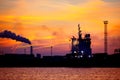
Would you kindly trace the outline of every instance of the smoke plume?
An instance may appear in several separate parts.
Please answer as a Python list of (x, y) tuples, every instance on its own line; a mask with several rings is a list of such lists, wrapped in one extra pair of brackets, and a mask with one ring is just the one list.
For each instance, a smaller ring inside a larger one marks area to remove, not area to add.
[(30, 44), (32, 43), (29, 41), (30, 40), (23, 37), (19, 36), (21, 35), (16, 35), (16, 34), (10, 31), (6, 30), (2, 32), (0, 32), (0, 38), (9, 38), (14, 40), (19, 41)]

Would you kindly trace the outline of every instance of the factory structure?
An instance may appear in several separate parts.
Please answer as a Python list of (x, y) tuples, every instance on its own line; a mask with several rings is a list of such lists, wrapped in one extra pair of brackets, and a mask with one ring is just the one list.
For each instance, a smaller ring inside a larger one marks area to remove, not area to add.
[(84, 38), (82, 38), (82, 34), (80, 28), (80, 24), (78, 24), (78, 38), (77, 38), (73, 36), (71, 39), (72, 40), (71, 45), (72, 45), (71, 48), (71, 54), (75, 57), (79, 58), (86, 57), (90, 57), (88, 58), (92, 57), (92, 52), (91, 45), (91, 41), (90, 34), (85, 34)]
[(90, 34), (85, 34), (83, 38), (81, 28), (79, 23), (78, 26), (78, 37), (73, 36), (71, 39), (71, 48), (70, 53), (65, 55), (66, 56), (53, 55), (53, 46), (50, 47), (51, 56), (43, 56), (41, 59), (41, 54), (38, 54), (34, 55), (34, 47), (29, 39), (26, 38), (16, 34), (10, 31), (6, 30), (2, 32), (0, 32), (0, 38), (9, 38), (13, 40), (24, 42), (29, 44), (29, 48), (30, 54), (26, 54), (26, 49), (24, 49), (24, 54), (17, 54), (19, 53), (13, 54), (9, 53), (2, 55), (0, 55), (0, 67), (120, 67), (120, 48), (114, 50), (114, 54), (110, 55), (106, 54), (108, 53), (107, 44), (108, 44), (107, 41), (107, 27), (108, 21), (104, 21), (104, 53), (98, 53), (92, 54), (91, 42), (91, 38)]

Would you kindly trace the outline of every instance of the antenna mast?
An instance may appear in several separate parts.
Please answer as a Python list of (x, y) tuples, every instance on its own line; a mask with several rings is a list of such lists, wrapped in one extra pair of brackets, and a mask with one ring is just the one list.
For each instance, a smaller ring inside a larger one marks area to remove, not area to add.
[(78, 24), (78, 35), (80, 41), (82, 39), (80, 27), (80, 24)]

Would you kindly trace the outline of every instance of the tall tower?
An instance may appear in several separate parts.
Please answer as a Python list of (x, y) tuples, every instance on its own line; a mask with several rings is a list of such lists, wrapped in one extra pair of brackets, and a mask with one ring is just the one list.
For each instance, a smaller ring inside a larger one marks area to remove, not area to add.
[(107, 27), (108, 21), (104, 21), (104, 53), (107, 53), (107, 43), (108, 45), (107, 40)]

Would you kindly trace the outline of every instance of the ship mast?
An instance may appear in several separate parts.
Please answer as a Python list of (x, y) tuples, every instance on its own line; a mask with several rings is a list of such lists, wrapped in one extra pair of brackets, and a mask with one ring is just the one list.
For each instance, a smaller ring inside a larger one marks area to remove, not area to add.
[(82, 36), (80, 28), (80, 24), (78, 24), (78, 38), (79, 36), (78, 40), (80, 41), (82, 38), (82, 37), (81, 34)]

